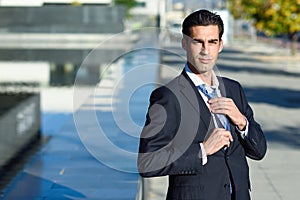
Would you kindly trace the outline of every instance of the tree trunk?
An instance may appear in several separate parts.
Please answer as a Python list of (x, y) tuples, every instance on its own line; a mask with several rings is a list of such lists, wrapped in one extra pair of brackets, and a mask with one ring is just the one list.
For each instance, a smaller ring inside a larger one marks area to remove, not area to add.
[(298, 50), (298, 44), (299, 34), (296, 33), (292, 35), (292, 38), (291, 51), (292, 56), (295, 56), (297, 54)]

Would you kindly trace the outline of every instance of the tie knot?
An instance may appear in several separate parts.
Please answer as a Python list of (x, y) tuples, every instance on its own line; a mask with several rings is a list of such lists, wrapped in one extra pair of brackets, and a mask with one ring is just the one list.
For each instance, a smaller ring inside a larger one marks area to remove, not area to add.
[(209, 99), (210, 99), (218, 97), (217, 91), (216, 89), (218, 88), (206, 86), (205, 84), (202, 84), (198, 86), (198, 89)]

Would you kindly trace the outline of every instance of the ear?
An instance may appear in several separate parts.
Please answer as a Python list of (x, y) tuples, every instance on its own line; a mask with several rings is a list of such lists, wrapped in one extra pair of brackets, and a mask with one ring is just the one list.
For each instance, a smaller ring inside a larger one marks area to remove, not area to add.
[(223, 40), (222, 39), (220, 40), (219, 53), (223, 50)]
[(182, 37), (181, 41), (181, 45), (184, 50), (186, 51), (187, 49), (187, 43), (186, 38)]

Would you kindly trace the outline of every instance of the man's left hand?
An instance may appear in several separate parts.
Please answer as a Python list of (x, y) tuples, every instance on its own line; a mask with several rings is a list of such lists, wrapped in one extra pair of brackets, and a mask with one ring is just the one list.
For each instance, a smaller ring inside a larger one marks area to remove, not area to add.
[(224, 114), (228, 116), (233, 123), (240, 129), (238, 130), (244, 130), (245, 127), (247, 123), (245, 116), (241, 113), (235, 104), (232, 99), (223, 97), (217, 97), (219, 98), (214, 98), (209, 100), (208, 102), (210, 106), (210, 109), (212, 113), (220, 114)]

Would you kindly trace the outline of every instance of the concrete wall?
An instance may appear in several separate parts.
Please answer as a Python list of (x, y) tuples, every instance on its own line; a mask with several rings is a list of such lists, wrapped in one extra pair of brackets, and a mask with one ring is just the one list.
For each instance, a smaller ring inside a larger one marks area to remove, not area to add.
[(0, 84), (3, 82), (36, 82), (41, 84), (39, 85), (46, 85), (49, 83), (50, 79), (50, 66), (48, 62), (38, 62), (36, 61), (26, 62), (20, 61), (22, 62), (13, 62), (5, 61), (7, 62), (0, 61)]
[(124, 7), (116, 6), (93, 6), (89, 5), (81, 6), (57, 5), (47, 5), (49, 6), (35, 7), (0, 7), (0, 32), (19, 32), (42, 33), (118, 33), (124, 31), (123, 19), (125, 15), (125, 11)]
[(0, 110), (0, 167), (5, 165), (12, 158), (31, 142), (35, 138), (39, 137), (40, 125), (40, 96), (38, 93), (28, 94), (15, 94), (1, 93), (0, 96), (1, 103)]

